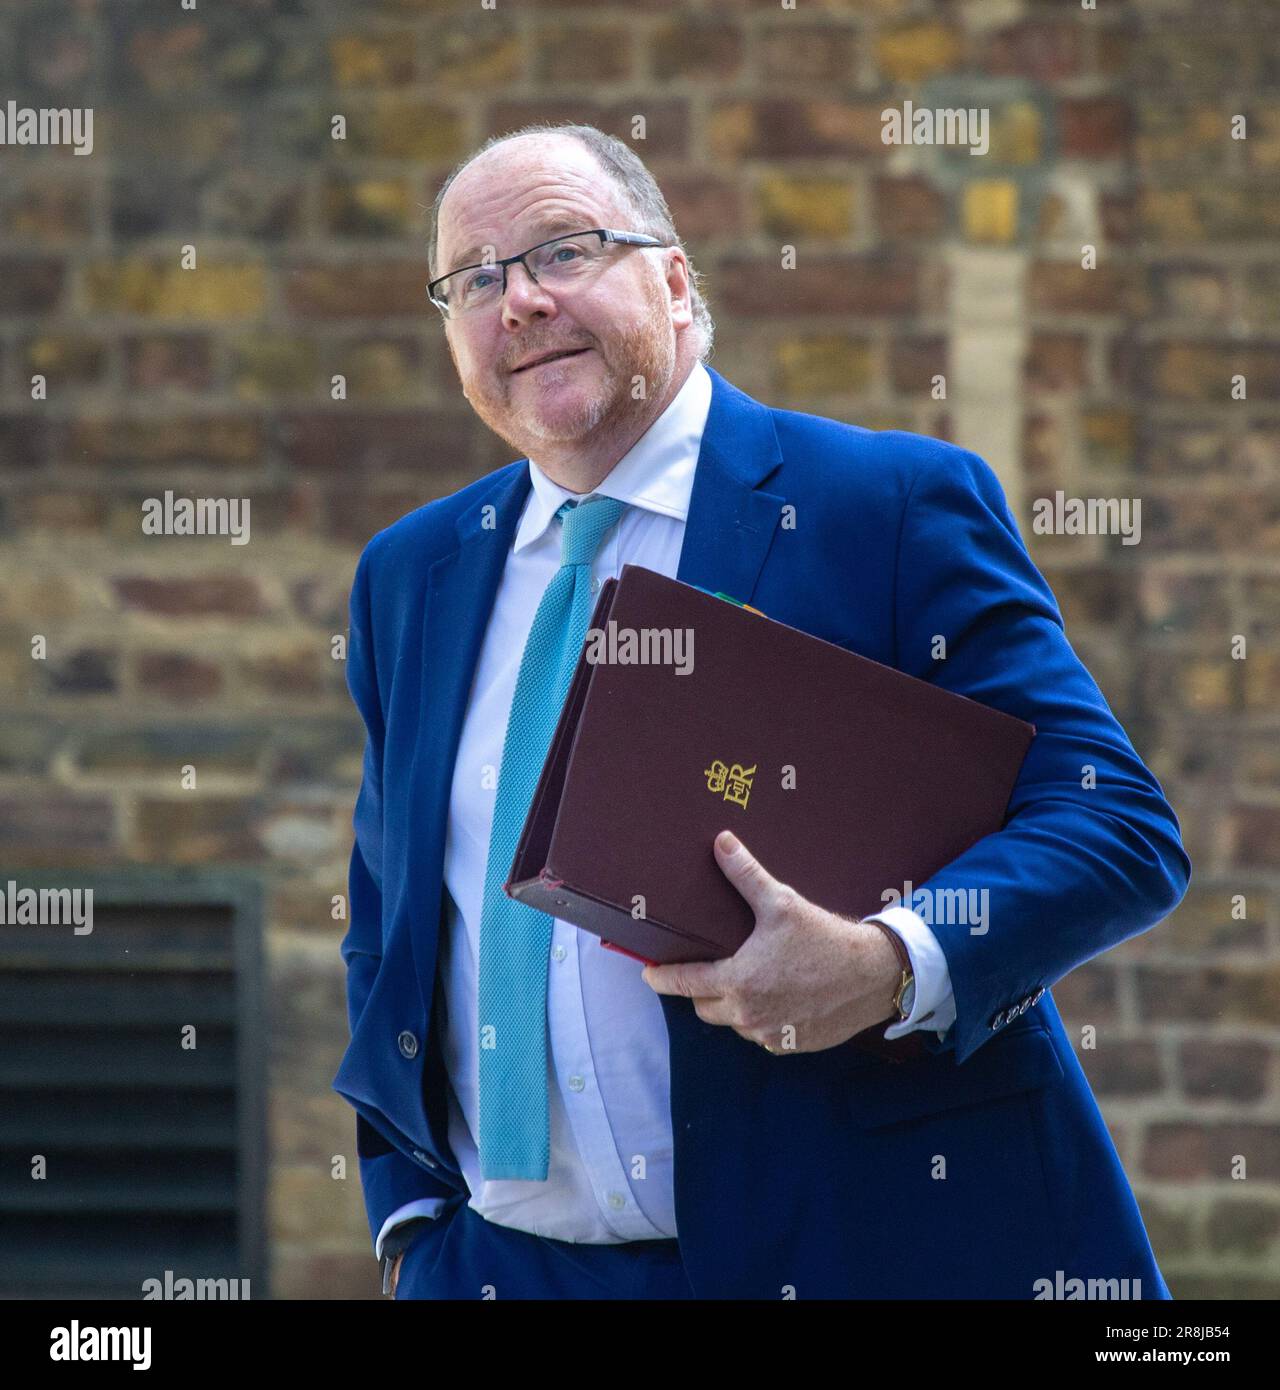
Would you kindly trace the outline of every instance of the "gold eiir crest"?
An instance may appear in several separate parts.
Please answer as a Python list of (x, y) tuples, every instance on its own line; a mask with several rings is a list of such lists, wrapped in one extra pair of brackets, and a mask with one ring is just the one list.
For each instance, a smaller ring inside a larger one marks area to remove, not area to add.
[(745, 809), (751, 788), (752, 779), (757, 769), (757, 764), (745, 769), (739, 762), (730, 767), (717, 758), (704, 772), (709, 790), (723, 793), (723, 800), (732, 801)]

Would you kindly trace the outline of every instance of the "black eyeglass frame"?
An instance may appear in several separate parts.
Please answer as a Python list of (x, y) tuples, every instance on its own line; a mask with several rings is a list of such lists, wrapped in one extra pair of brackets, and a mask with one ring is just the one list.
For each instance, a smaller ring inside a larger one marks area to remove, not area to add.
[(650, 248), (664, 248), (671, 245), (648, 235), (605, 228), (592, 228), (570, 233), (561, 233), (512, 256), (460, 267), (432, 280), (426, 287), (431, 302), (447, 317), (451, 312), (448, 305), (437, 298), (435, 292), (444, 280), (473, 269), (502, 269), (502, 288), (498, 301), (505, 295), (508, 267), (520, 262), (536, 285), (539, 281), (524, 259), (535, 251), (559, 241), (589, 235), (598, 235), (601, 239), (601, 246), (612, 243)]

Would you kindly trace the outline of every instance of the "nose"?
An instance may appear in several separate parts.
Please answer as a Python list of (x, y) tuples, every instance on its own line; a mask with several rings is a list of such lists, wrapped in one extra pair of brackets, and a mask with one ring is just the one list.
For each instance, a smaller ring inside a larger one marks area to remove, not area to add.
[(556, 308), (554, 299), (533, 278), (524, 263), (518, 262), (506, 267), (503, 300), (503, 315), (508, 324), (517, 324), (523, 322), (537, 314), (554, 315)]

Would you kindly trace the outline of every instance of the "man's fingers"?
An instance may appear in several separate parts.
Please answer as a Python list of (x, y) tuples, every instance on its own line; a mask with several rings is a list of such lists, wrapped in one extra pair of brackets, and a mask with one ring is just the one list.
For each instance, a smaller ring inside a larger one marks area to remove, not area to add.
[(675, 964), (646, 966), (641, 976), (657, 993), (709, 999), (721, 998), (723, 973), (716, 962), (689, 962)]

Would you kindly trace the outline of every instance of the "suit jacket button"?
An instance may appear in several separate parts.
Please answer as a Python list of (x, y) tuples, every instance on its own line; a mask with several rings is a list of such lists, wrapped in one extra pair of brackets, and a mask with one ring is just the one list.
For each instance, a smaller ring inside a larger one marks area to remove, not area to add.
[(401, 1054), (407, 1059), (412, 1059), (416, 1056), (418, 1049), (418, 1042), (412, 1031), (404, 1030), (398, 1036), (398, 1044)]

